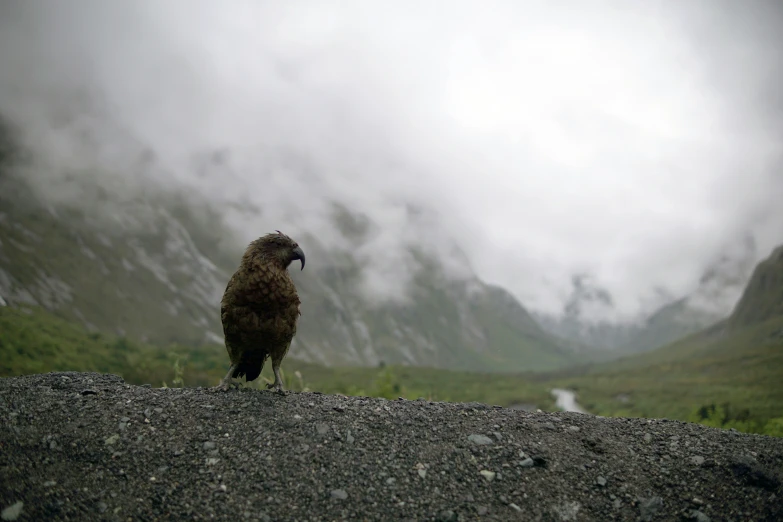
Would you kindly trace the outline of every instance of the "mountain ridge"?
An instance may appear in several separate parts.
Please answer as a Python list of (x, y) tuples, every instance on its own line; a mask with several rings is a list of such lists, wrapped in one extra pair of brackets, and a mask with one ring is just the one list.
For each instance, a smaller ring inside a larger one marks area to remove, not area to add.
[[(6, 164), (0, 197), (0, 296), (6, 303), (37, 304), (93, 329), (160, 344), (170, 343), (223, 344), (217, 304), (229, 277), (238, 262), (244, 245), (230, 230), (219, 212), (194, 193), (161, 190), (150, 181), (142, 194), (115, 199), (112, 192), (77, 177), (65, 182), (68, 191), (81, 196), (66, 203), (45, 201), (33, 187), (34, 170), (12, 171)], [(463, 273), (455, 278), (440, 260), (413, 247), (403, 254), (414, 273), (407, 302), (372, 302), (365, 293), (361, 262), (350, 248), (331, 247), (312, 234), (297, 234), (297, 239), (316, 263), (308, 263), (308, 270), (293, 274), (303, 302), (299, 332), (292, 346), (292, 355), (325, 365), (355, 365), (404, 364), (475, 370), (545, 370), (568, 365), (573, 354), (540, 328), (525, 308), (506, 291), (486, 284), (475, 275), (458, 248), (446, 261)], [(348, 245), (360, 245), (370, 225), (343, 207), (334, 228), (349, 228)]]
[(561, 317), (537, 313), (533, 314), (547, 332), (577, 344), (579, 352), (601, 352), (610, 357), (644, 352), (667, 345), (704, 329), (729, 317), (746, 288), (757, 265), (757, 247), (752, 234), (745, 234), (738, 245), (730, 244), (704, 271), (695, 288), (691, 291), (678, 297), (670, 296), (666, 303), (636, 321), (617, 322), (585, 320), (582, 316), (582, 307), (598, 305), (612, 307), (612, 297), (607, 291), (591, 281), (587, 275), (575, 276), (572, 282), (573, 290)]
[(748, 325), (762, 323), (773, 317), (783, 316), (783, 244), (774, 249), (767, 258), (757, 264), (748, 283), (728, 320), (728, 328), (735, 329)]

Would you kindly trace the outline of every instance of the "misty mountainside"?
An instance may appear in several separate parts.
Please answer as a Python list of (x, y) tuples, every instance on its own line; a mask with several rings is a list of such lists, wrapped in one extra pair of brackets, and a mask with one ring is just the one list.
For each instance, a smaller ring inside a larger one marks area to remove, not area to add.
[[(224, 226), (218, 214), (194, 195), (150, 191), (146, 196), (116, 201), (98, 186), (74, 186), (82, 196), (80, 205), (54, 205), (43, 202), (27, 182), (4, 173), (0, 193), (0, 298), (4, 304), (35, 304), (96, 331), (122, 335), (160, 345), (172, 342), (223, 345), (218, 306), (221, 295), (245, 248)], [(326, 365), (376, 365), (383, 363), (480, 370), (544, 370), (566, 366), (573, 355), (539, 327), (522, 305), (505, 290), (482, 283), (477, 277), (449, 278), (436, 260), (420, 251), (409, 253), (419, 263), (408, 302), (375, 303), (360, 291), (361, 263), (348, 252), (331, 250), (314, 236), (296, 235), (309, 260), (304, 271), (291, 268), (303, 302), (299, 329), (289, 356)], [(349, 228), (360, 221), (345, 209), (336, 207), (334, 227)]]
[[(583, 368), (571, 368), (558, 372), (562, 377), (557, 386), (578, 390), (580, 404), (589, 411), (611, 416), (669, 417), (701, 422), (711, 419), (714, 425), (745, 430), (756, 429), (773, 419), (781, 428), (783, 419), (783, 292), (783, 244), (757, 265), (736, 307), (729, 316), (709, 326), (666, 345), (640, 353), (624, 354), (612, 361)], [(774, 433), (782, 433), (778, 427)]]
[[(769, 256), (758, 263), (745, 287), (741, 298), (729, 316), (671, 343), (645, 353), (626, 356), (608, 366), (648, 367), (660, 363), (671, 363), (679, 360), (707, 358), (721, 352), (736, 359), (736, 365), (731, 367), (732, 372), (752, 365), (756, 362), (750, 354), (760, 350), (772, 353), (775, 363), (770, 365), (783, 371), (783, 353), (780, 349), (783, 345), (783, 245), (775, 248)], [(781, 380), (776, 387), (783, 387)]]
[(667, 344), (697, 331), (725, 317), (725, 315), (693, 307), (689, 298), (685, 297), (663, 306), (642, 321), (636, 322), (613, 322), (604, 320), (592, 321), (582, 319), (570, 306), (562, 317), (534, 312), (534, 317), (546, 331), (569, 342), (573, 349), (583, 353), (595, 352), (613, 356), (620, 354), (644, 352)]
[[(783, 317), (783, 244), (775, 249), (770, 256), (757, 265), (741, 297), (727, 323), (729, 329), (737, 329), (767, 321), (772, 318)], [(779, 333), (783, 338), (783, 330)]]
[(740, 248), (733, 254), (722, 253), (705, 270), (695, 289), (687, 295), (672, 300), (659, 308), (639, 322), (612, 322), (604, 320), (590, 321), (585, 316), (585, 309), (598, 306), (609, 310), (614, 304), (608, 291), (590, 281), (588, 277), (581, 275), (572, 278), (573, 291), (566, 304), (562, 316), (556, 316), (534, 313), (535, 320), (548, 332), (571, 342), (576, 350), (589, 351), (598, 350), (618, 354), (643, 352), (669, 344), (712, 325), (727, 317), (743, 291), (755, 266), (756, 245), (751, 235), (743, 237)]
[(583, 309), (587, 307), (610, 308), (612, 304), (612, 298), (609, 292), (593, 282), (584, 274), (573, 275), (571, 282), (572, 291), (563, 308), (563, 313), (559, 315), (548, 314), (540, 312), (534, 312), (534, 316), (540, 325), (547, 331), (570, 342), (575, 349), (581, 351), (587, 351), (599, 349), (606, 350), (613, 350), (627, 344), (636, 329), (634, 325), (619, 323), (612, 323), (601, 319), (594, 321), (589, 321), (584, 318)]

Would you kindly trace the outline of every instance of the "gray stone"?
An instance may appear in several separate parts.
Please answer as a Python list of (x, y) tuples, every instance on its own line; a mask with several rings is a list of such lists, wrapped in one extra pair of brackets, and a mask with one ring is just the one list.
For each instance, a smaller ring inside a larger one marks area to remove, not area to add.
[(472, 434), (468, 436), (468, 440), (476, 444), (481, 445), (488, 445), (493, 443), (492, 439), (484, 435), (478, 434)]

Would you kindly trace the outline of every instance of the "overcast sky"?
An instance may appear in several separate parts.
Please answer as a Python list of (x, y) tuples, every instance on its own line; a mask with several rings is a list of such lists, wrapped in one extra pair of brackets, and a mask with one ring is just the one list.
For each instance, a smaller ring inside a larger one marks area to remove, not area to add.
[[(774, 1), (429, 1), (320, 0), (252, 1), (54, 1), (5, 1), (0, 10), (0, 112), (24, 124), (47, 148), (52, 164), (73, 166), (99, 161), (116, 187), (135, 177), (131, 140), (153, 150), (169, 181), (184, 182), (218, 201), (246, 199), (265, 208), (263, 222), (236, 222), (248, 239), (277, 228), (292, 234), (305, 229), (330, 239), (336, 233), (323, 217), (331, 200), (368, 214), (383, 230), (368, 247), (388, 275), (398, 259), (394, 253), (412, 239), (443, 250), (448, 237), (460, 243), (481, 278), (507, 287), (530, 308), (558, 312), (569, 292), (572, 273), (589, 273), (613, 294), (619, 313), (631, 315), (659, 304), (661, 291), (675, 296), (692, 290), (707, 265), (722, 251), (743, 248), (742, 234), (753, 232), (762, 257), (783, 238), (783, 9)], [(195, 174), (192, 154), (217, 148), (228, 151), (233, 181)], [(405, 217), (404, 202), (437, 212), (436, 233), (416, 234)], [(91, 145), (75, 152), (74, 127), (93, 134)], [(82, 116), (68, 127), (52, 125), (66, 114)]]

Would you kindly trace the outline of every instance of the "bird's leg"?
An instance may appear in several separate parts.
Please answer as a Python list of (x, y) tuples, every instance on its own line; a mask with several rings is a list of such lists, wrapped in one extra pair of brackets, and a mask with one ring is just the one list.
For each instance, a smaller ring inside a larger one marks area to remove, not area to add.
[(282, 380), (280, 376), (280, 368), (281, 360), (273, 358), (272, 363), (274, 376), (275, 378), (273, 383), (267, 385), (267, 389), (274, 389), (277, 393), (284, 394), (283, 385)]
[(229, 369), (225, 376), (215, 388), (216, 390), (221, 391), (228, 391), (234, 383), (233, 384), (232, 377), (233, 373), (236, 369), (238, 365), (232, 364)]

